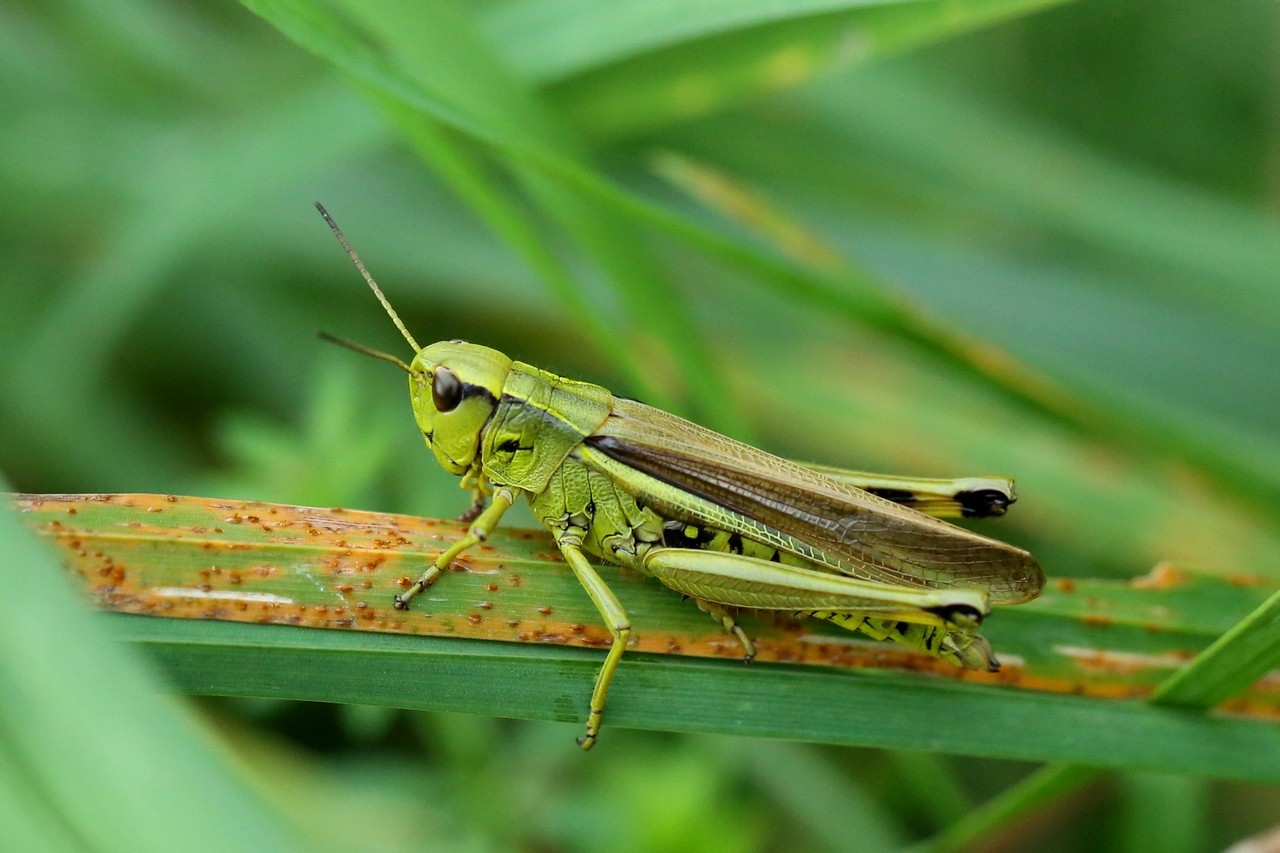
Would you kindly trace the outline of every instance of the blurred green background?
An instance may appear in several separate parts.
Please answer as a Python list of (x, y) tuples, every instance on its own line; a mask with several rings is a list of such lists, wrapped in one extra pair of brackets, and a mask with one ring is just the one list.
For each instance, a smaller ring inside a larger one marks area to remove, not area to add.
[[(470, 4), (249, 2), (191, 3), (22, 1), (0, 7), (0, 376), (0, 469), (17, 491), (164, 492), (456, 516), (467, 499), (424, 451), (394, 369), (317, 341), (320, 328), (405, 356), (405, 347), (311, 206), (327, 204), (420, 342), (459, 337), (674, 410), (778, 453), (853, 467), (938, 476), (1014, 474), (1023, 501), (988, 531), (1034, 550), (1051, 576), (1130, 576), (1167, 559), (1213, 571), (1280, 576), (1280, 393), (1280, 227), (1280, 13), (1272, 3), (1120, 2), (735, 2), (496, 0)], [(309, 845), (369, 849), (891, 849), (934, 836), (1033, 769), (995, 761), (613, 730), (588, 759), (571, 746), (576, 727), (354, 707), (202, 700), (195, 726), (263, 814)], [(983, 847), (1218, 849), (1279, 819), (1275, 789), (1133, 773), (1117, 775), (981, 835)], [(20, 693), (10, 688), (0, 774), (17, 788), (39, 776), (50, 819), (32, 829), (59, 825), (58, 770), (23, 765)], [(11, 629), (5, 655), (39, 654), (34, 636)], [(148, 826), (124, 820), (116, 839), (147, 840)], [(101, 846), (81, 828), (61, 840)]]

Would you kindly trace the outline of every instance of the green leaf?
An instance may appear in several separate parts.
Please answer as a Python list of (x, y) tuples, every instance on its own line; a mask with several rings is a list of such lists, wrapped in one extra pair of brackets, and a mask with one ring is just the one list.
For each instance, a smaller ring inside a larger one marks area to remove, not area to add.
[[(358, 512), (149, 495), (27, 496), (18, 501), (25, 523), (62, 547), (65, 560), (103, 607), (121, 612), (178, 618), (113, 620), (120, 634), (153, 650), (180, 686), (194, 692), (454, 710), (538, 719), (579, 720), (608, 633), (551, 543), (540, 532), (500, 531), (468, 554), (407, 613), (390, 607), (394, 593), (418, 574), (425, 558), (464, 532), (459, 524)], [(1032, 604), (1003, 609), (988, 620), (990, 638), (1009, 663), (1000, 675), (969, 672), (883, 644), (864, 642), (826, 623), (741, 619), (758, 646), (760, 666), (687, 658), (740, 656), (736, 642), (690, 605), (650, 580), (620, 570), (609, 581), (633, 617), (634, 641), (610, 696), (609, 723), (684, 731), (727, 732), (823, 742), (956, 751), (980, 755), (1232, 775), (1239, 778), (1280, 778), (1280, 750), (1265, 750), (1280, 734), (1275, 725), (1079, 695), (1143, 696), (1189, 648), (1207, 645), (1260, 590), (1203, 576), (1137, 584), (1076, 580)], [(1280, 695), (1261, 682), (1250, 690), (1240, 709), (1274, 720)], [(907, 667), (919, 675), (867, 667)]]
[(941, 853), (973, 849), (984, 841), (990, 843), (994, 834), (1015, 825), (1019, 820), (1072, 793), (1102, 775), (1097, 768), (1072, 765), (1050, 765), (1035, 771), (997, 796), (967, 814), (935, 837), (913, 849)]
[(1210, 847), (1206, 829), (1206, 819), (1210, 805), (1206, 780), (1189, 777), (1146, 773), (1125, 773), (1118, 776), (1120, 811), (1117, 849), (1131, 851), (1159, 850), (1171, 853), (1193, 853)]
[[(718, 733), (894, 748), (929, 749), (1022, 760), (1067, 761), (1274, 782), (1280, 781), (1280, 732), (1274, 724), (1157, 707), (1142, 703), (1016, 691), (934, 678), (787, 665), (744, 667), (739, 663), (631, 653), (624, 660), (611, 689), (603, 743), (609, 726)], [(201, 694), (275, 697), (468, 712), (515, 718), (584, 722), (589, 691), (601, 661), (601, 654), (574, 648), (217, 622), (118, 616), (110, 622), (115, 637), (147, 647), (179, 689)]]
[[(826, 10), (807, 3), (789, 7), (785, 15), (772, 20), (762, 16), (757, 27), (726, 3), (720, 6), (714, 20), (697, 21), (701, 28), (685, 31), (667, 47), (653, 34), (655, 51), (629, 57), (630, 45), (622, 44), (614, 61), (604, 66), (597, 57), (570, 51), (567, 58), (534, 48), (513, 47), (534, 80), (550, 79), (549, 97), (575, 124), (593, 137), (605, 140), (650, 130), (720, 110), (747, 97), (794, 86), (848, 67), (1058, 4), (1060, 0), (919, 0), (912, 2), (830, 4)], [(506, 45), (517, 39), (537, 43), (528, 32), (502, 29), (497, 33)], [(582, 65), (569, 69), (566, 64), (575, 59)], [(558, 24), (539, 21), (550, 30)]]
[(1160, 703), (1185, 707), (1211, 707), (1236, 694), (1280, 665), (1280, 592), (1276, 592), (1247, 617), (1225, 633), (1191, 662), (1161, 684), (1152, 698)]
[[(653, 0), (646, 2), (626, 0), (603, 5), (586, 0), (501, 0), (482, 6), (480, 21), (486, 33), (499, 44), (514, 67), (543, 85), (678, 45), (706, 40), (747, 29), (849, 10), (867, 10), (888, 5), (901, 5), (893, 0), (740, 0), (731, 3), (720, 0)], [(710, 56), (716, 53), (714, 43), (705, 50)]]

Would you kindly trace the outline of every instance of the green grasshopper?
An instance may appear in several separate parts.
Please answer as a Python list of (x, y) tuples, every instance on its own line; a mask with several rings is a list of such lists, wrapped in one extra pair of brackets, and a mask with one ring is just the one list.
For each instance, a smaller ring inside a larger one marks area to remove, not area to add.
[(393, 601), (398, 610), (439, 579), (455, 557), (485, 539), (518, 497), (525, 496), (597, 609), (614, 638), (595, 682), (581, 746), (589, 749), (598, 738), (607, 692), (631, 633), (631, 619), (586, 555), (638, 570), (688, 597), (738, 639), (748, 662), (756, 655), (753, 643), (733, 619), (736, 609), (775, 611), (820, 619), (938, 657), (961, 667), (994, 671), (1000, 666), (978, 628), (993, 603), (1014, 605), (1040, 593), (1045, 576), (1028, 552), (941, 521), (936, 516), (1000, 515), (1015, 500), (1012, 482), (1004, 479), (916, 480), (800, 464), (779, 458), (637, 401), (615, 396), (601, 386), (565, 378), (523, 363), (490, 348), (457, 340), (419, 347), (324, 207), (316, 205), (415, 355), (410, 362), (335, 338), (330, 340), (395, 364), (407, 373), (413, 414), (427, 445), (441, 466), (474, 493), (467, 534), (439, 555), (420, 578)]

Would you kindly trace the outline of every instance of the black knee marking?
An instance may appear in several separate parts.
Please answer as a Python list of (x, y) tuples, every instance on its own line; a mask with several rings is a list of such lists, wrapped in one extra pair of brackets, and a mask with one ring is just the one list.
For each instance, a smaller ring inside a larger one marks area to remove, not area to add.
[(963, 604), (956, 604), (927, 608), (923, 608), (928, 612), (938, 616), (949, 623), (960, 625), (971, 623), (976, 626), (981, 624), (985, 615), (977, 609), (969, 605)]
[(1014, 498), (1007, 494), (995, 489), (983, 489), (979, 490), (958, 492), (954, 498), (960, 505), (963, 517), (970, 518), (1004, 515), (1009, 505), (1015, 502)]

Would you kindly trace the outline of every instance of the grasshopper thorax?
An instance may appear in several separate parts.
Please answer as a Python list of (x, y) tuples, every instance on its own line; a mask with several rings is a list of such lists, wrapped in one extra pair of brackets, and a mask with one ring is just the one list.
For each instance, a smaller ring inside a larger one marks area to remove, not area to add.
[(457, 341), (434, 343), (420, 350), (409, 366), (409, 387), (414, 417), (429, 447), (442, 467), (456, 475), (462, 475), (473, 466), (479, 447), (481, 435), (500, 399), (512, 362), (506, 355), (489, 347)]

